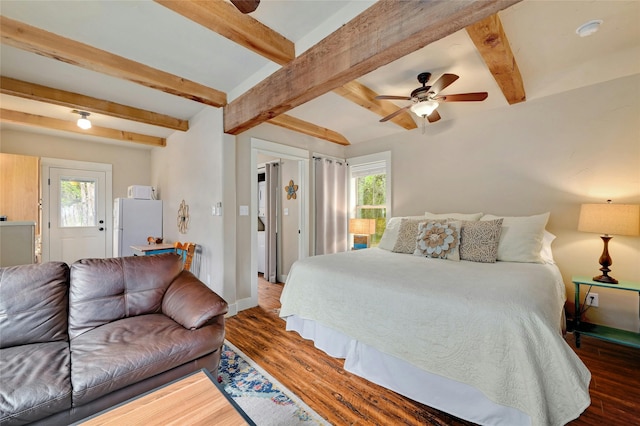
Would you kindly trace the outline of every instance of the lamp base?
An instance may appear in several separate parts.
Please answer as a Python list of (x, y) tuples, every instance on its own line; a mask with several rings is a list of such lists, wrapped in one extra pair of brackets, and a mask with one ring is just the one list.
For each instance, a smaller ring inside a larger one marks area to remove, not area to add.
[(600, 237), (603, 241), (604, 245), (603, 251), (599, 259), (599, 262), (601, 266), (600, 270), (603, 274), (599, 276), (593, 277), (593, 281), (601, 282), (611, 284), (618, 284), (617, 280), (609, 276), (608, 274), (611, 270), (609, 268), (612, 264), (612, 260), (608, 252), (608, 243), (611, 238), (613, 238), (608, 235), (604, 235)]
[(593, 281), (611, 284), (618, 284), (618, 280), (607, 275), (599, 275), (601, 276), (592, 277)]

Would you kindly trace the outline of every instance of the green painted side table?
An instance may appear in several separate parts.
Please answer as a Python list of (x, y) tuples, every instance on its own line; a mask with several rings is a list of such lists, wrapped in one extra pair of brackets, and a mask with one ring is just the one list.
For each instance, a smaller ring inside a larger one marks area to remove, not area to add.
[(580, 322), (580, 317), (584, 311), (580, 308), (580, 285), (588, 286), (584, 299), (585, 303), (587, 298), (593, 287), (609, 288), (619, 290), (630, 291), (638, 293), (639, 299), (639, 319), (640, 317), (640, 283), (636, 283), (627, 281), (621, 281), (617, 284), (611, 284), (594, 281), (591, 278), (575, 276), (571, 278), (575, 286), (575, 296), (574, 333), (576, 341), (576, 347), (580, 348), (580, 334), (587, 335), (608, 341), (637, 348), (640, 348), (640, 332), (635, 332), (617, 329), (610, 327), (582, 322)]

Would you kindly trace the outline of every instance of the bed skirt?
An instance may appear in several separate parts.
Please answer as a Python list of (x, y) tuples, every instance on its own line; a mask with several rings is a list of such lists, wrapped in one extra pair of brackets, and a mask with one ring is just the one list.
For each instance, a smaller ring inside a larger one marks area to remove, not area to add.
[(368, 380), (416, 401), (466, 420), (483, 425), (531, 425), (531, 420), (528, 415), (514, 408), (496, 404), (474, 387), (420, 369), (402, 360), (384, 353), (314, 321), (304, 319), (294, 315), (286, 318), (286, 330), (295, 331), (306, 339), (314, 341), (314, 346), (335, 358), (345, 359), (344, 369)]

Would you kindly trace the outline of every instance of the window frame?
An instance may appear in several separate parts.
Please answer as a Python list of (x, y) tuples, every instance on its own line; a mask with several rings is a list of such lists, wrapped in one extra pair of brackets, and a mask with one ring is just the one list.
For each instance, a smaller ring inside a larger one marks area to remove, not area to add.
[[(391, 151), (386, 151), (378, 153), (348, 158), (349, 169), (348, 173), (349, 179), (348, 206), (349, 206), (349, 218), (356, 218), (356, 209), (357, 197), (355, 185), (355, 180), (353, 171), (358, 169), (358, 166), (372, 166), (380, 162), (379, 166), (384, 166), (386, 176), (385, 179), (385, 194), (386, 224), (392, 215), (391, 207), (392, 205), (392, 196)], [(353, 247), (353, 235), (349, 234), (349, 245)]]

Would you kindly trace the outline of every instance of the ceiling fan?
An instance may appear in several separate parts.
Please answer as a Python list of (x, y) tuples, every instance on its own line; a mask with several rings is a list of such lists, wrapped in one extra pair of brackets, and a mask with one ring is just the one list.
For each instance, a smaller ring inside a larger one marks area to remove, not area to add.
[(441, 91), (456, 81), (459, 77), (453, 74), (444, 74), (430, 86), (426, 85), (432, 74), (428, 72), (422, 72), (416, 77), (422, 86), (412, 91), (410, 96), (398, 96), (382, 95), (376, 96), (376, 99), (395, 100), (410, 100), (412, 103), (381, 119), (380, 122), (387, 121), (408, 109), (412, 111), (420, 117), (426, 117), (428, 121), (432, 123), (441, 119), (440, 115), (436, 109), (440, 102), (456, 102), (483, 101), (488, 97), (488, 92), (480, 92), (446, 95), (438, 95)]
[(250, 13), (256, 10), (260, 2), (260, 0), (230, 0), (233, 5), (241, 12), (245, 14)]

